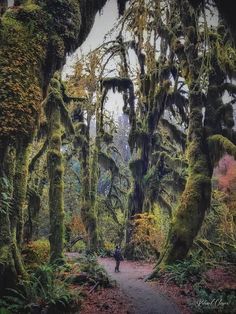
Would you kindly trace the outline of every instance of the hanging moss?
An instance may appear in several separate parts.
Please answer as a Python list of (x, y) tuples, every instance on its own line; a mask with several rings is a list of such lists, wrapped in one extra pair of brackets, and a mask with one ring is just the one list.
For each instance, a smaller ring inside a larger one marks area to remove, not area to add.
[(141, 148), (145, 146), (149, 143), (149, 137), (148, 133), (141, 129), (136, 129), (131, 131), (130, 130), (128, 141), (129, 145), (132, 150), (136, 147), (137, 148)]
[(117, 1), (119, 16), (123, 15), (125, 10), (126, 4), (129, 0), (119, 0)]
[(101, 85), (101, 86), (107, 90), (113, 89), (113, 92), (119, 91), (117, 92), (123, 92), (129, 90), (130, 86), (133, 85), (132, 81), (128, 78), (112, 77), (114, 78), (107, 78), (102, 80)]
[(132, 160), (129, 165), (130, 169), (132, 173), (132, 175), (134, 178), (134, 179), (139, 181), (142, 180), (143, 177), (145, 173), (145, 168), (144, 161), (141, 159), (135, 159), (137, 160)]
[(79, 40), (77, 44), (78, 45), (80, 46), (86, 38), (90, 31), (94, 22), (95, 16), (98, 11), (101, 11), (102, 8), (105, 4), (107, 0), (80, 0), (81, 21), (81, 26), (79, 36)]
[(106, 170), (110, 170), (114, 176), (118, 176), (119, 172), (119, 169), (114, 160), (110, 157), (104, 153), (103, 152), (99, 152), (98, 155), (98, 161), (101, 166)]
[(165, 119), (161, 119), (161, 122), (163, 126), (167, 129), (170, 135), (171, 139), (173, 139), (176, 143), (180, 144), (183, 150), (185, 149), (186, 143), (186, 134), (185, 134), (180, 130), (173, 124), (169, 122), (169, 121)]

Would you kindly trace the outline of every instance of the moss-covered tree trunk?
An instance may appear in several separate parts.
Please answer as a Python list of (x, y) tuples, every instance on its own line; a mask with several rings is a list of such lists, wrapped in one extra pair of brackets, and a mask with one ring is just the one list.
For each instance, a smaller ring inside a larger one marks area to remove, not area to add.
[(16, 154), (16, 164), (14, 178), (14, 189), (13, 198), (14, 208), (14, 212), (11, 216), (11, 224), (12, 234), (15, 235), (18, 247), (21, 247), (23, 240), (24, 218), (25, 218), (26, 200), (27, 189), (28, 175), (29, 153), (29, 145), (28, 141), (24, 142), (22, 139), (17, 145)]
[(189, 73), (188, 79), (190, 114), (188, 136), (187, 156), (189, 166), (187, 182), (183, 193), (180, 199), (178, 207), (172, 221), (172, 225), (165, 253), (162, 259), (162, 263), (170, 264), (174, 262), (185, 258), (202, 224), (206, 210), (209, 209), (211, 197), (211, 185), (212, 167), (209, 161), (207, 146), (204, 130), (202, 112), (203, 104), (199, 81), (198, 66), (198, 58), (197, 31), (198, 24), (197, 11), (185, 0), (180, 1), (180, 14), (182, 23), (184, 28), (185, 38), (185, 51), (188, 63)]
[[(86, 126), (85, 135), (85, 140), (82, 145), (81, 150), (81, 157), (82, 165), (81, 163), (82, 173), (81, 200), (82, 200), (81, 209), (81, 215), (87, 234), (88, 239), (87, 243), (89, 251), (94, 252), (97, 250), (97, 219), (94, 210), (95, 210), (94, 206), (94, 202), (92, 200), (92, 194), (91, 187), (95, 185), (96, 187), (96, 182), (92, 182), (91, 177), (92, 179), (92, 172), (90, 168), (90, 151), (89, 126)], [(88, 125), (90, 124), (88, 121)]]
[(14, 260), (13, 253), (13, 244), (11, 232), (10, 219), (11, 204), (13, 187), (13, 182), (15, 162), (15, 150), (12, 146), (5, 143), (1, 143), (0, 146), (1, 153), (0, 158), (1, 162), (0, 175), (0, 279), (0, 296), (6, 288), (10, 288), (14, 287), (17, 281), (17, 273)]
[[(63, 256), (64, 236), (64, 188), (63, 175), (64, 171), (61, 150), (61, 117), (60, 104), (62, 100), (58, 90), (54, 87), (51, 87), (46, 105), (46, 112), (48, 124), (48, 129), (49, 147), (47, 155), (47, 163), (49, 182), (49, 202), (50, 224), (50, 234), (49, 238), (50, 244), (50, 261), (53, 263), (62, 260)], [(57, 84), (58, 81), (53, 79), (53, 83)]]
[[(93, 153), (91, 153), (90, 142), (90, 122), (91, 118), (89, 116), (87, 120), (87, 126), (84, 122), (80, 122), (77, 132), (78, 139), (81, 143), (80, 148), (81, 170), (81, 217), (87, 233), (87, 245), (89, 251), (94, 252), (97, 250), (98, 243), (97, 224), (97, 218), (95, 206), (96, 198), (97, 187), (98, 177), (98, 159), (97, 136), (95, 139), (95, 145)], [(96, 118), (99, 119), (98, 115)]]
[(178, 260), (184, 259), (192, 245), (193, 241), (197, 234), (202, 224), (206, 210), (209, 208), (211, 196), (211, 180), (212, 172), (209, 167), (208, 158), (206, 150), (207, 145), (204, 138), (204, 134), (201, 122), (202, 116), (200, 104), (202, 99), (198, 96), (192, 95), (190, 98), (190, 113), (191, 117), (190, 122), (188, 138), (188, 153), (189, 173), (185, 189), (180, 199), (179, 204), (172, 222), (172, 225), (165, 254), (162, 263), (170, 264)]

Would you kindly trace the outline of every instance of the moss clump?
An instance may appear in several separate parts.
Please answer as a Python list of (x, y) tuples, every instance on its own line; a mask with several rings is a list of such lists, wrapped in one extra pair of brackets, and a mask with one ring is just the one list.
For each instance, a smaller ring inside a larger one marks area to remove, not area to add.
[(42, 95), (40, 87), (39, 70), (41, 66), (41, 62), (45, 55), (45, 40), (41, 37), (36, 37), (30, 34), (28, 28), (20, 22), (12, 17), (10, 13), (6, 13), (3, 17), (0, 30), (0, 39), (1, 43), (0, 58), (0, 138), (13, 137), (31, 137), (38, 123), (38, 116), (42, 99)]
[[(105, 0), (96, 1), (58, 0), (34, 0), (23, 4), (16, 8), (9, 9), (1, 19), (0, 32), (0, 40), (1, 44), (0, 57), (0, 138), (31, 138), (37, 126), (43, 98), (50, 80), (53, 74), (56, 70), (60, 69), (64, 62), (66, 53), (71, 52), (77, 48), (86, 37), (93, 24), (94, 17), (97, 12), (104, 5)], [(81, 27), (81, 12), (83, 17), (83, 21), (86, 27)]]

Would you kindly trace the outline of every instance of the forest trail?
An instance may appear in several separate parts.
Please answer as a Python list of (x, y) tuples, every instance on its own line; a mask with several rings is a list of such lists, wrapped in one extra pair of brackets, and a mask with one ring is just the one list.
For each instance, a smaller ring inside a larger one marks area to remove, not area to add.
[(126, 261), (121, 262), (119, 274), (114, 272), (115, 263), (114, 259), (108, 258), (99, 258), (99, 262), (106, 270), (110, 277), (116, 281), (120, 287), (122, 292), (129, 298), (133, 305), (135, 314), (179, 314), (181, 313), (173, 302), (159, 292), (154, 290), (148, 283), (143, 280), (145, 276), (152, 272), (153, 265), (149, 263), (141, 263)]

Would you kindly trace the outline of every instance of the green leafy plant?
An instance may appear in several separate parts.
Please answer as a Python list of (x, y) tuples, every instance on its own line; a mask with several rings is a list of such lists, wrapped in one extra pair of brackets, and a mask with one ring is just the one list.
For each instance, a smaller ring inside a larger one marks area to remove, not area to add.
[(0, 306), (12, 313), (32, 313), (33, 308), (37, 308), (41, 310), (47, 308), (48, 313), (60, 313), (60, 311), (65, 311), (72, 307), (73, 304), (79, 303), (80, 297), (78, 293), (76, 294), (70, 290), (68, 285), (65, 280), (63, 280), (59, 273), (57, 273), (55, 268), (50, 265), (41, 265), (34, 274), (31, 275), (30, 279), (26, 281), (22, 281), (17, 289), (8, 289), (8, 294), (3, 297), (0, 301)]
[(194, 286), (194, 290), (196, 297), (196, 301), (192, 302), (189, 303), (190, 306), (196, 314), (223, 314), (234, 313), (233, 311), (236, 307), (236, 296), (235, 291), (212, 291), (207, 288), (204, 287), (201, 282), (200, 283), (196, 283)]
[(106, 287), (110, 286), (110, 281), (108, 277), (107, 273), (104, 268), (97, 263), (97, 259), (96, 256), (88, 254), (89, 255), (83, 255), (81, 256), (79, 261), (80, 263), (80, 269), (82, 272), (86, 272), (89, 276), (94, 282), (95, 283), (99, 282), (99, 285)]
[(198, 279), (201, 275), (202, 272), (205, 268), (203, 261), (199, 258), (198, 254), (194, 254), (191, 258), (181, 261), (172, 265), (170, 265), (166, 266), (165, 271), (170, 274), (169, 275), (168, 280), (172, 280), (178, 284), (180, 285), (186, 283), (190, 281), (194, 282), (198, 280)]

